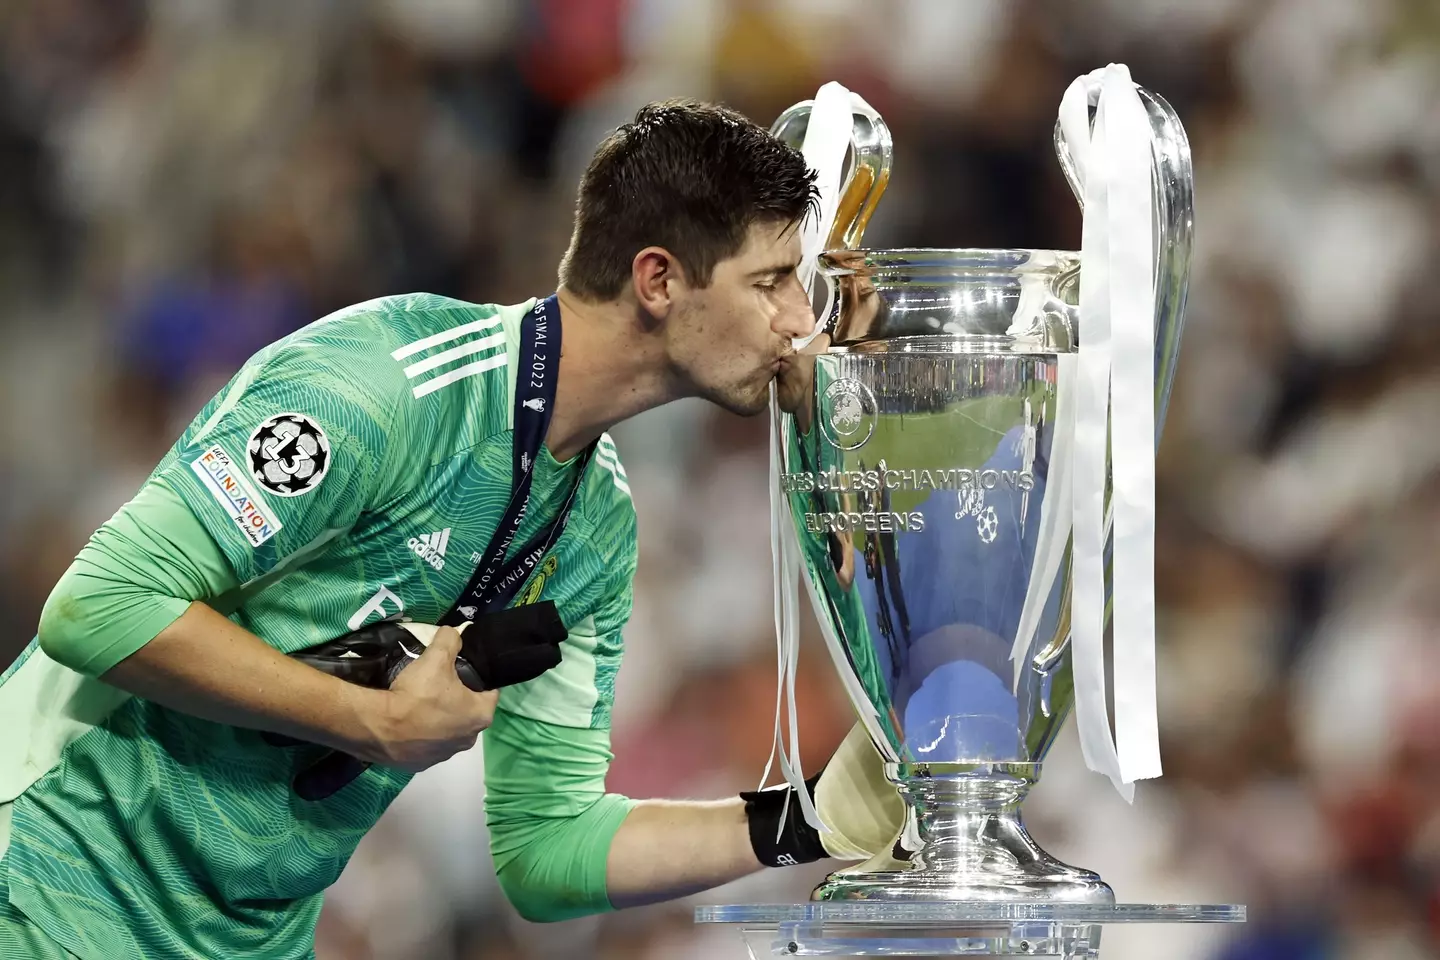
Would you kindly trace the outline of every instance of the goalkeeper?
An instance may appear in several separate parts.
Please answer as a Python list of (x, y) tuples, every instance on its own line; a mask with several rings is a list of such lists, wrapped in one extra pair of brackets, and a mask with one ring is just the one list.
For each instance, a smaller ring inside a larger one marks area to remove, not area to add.
[[(775, 376), (787, 376), (791, 340), (814, 325), (797, 273), (800, 222), (812, 202), (812, 179), (800, 155), (731, 110), (685, 101), (647, 106), (600, 145), (580, 185), (572, 243), (560, 266), (557, 295), (512, 306), (475, 305), (423, 294), (383, 298), (342, 310), (262, 350), (204, 407), (134, 497), (92, 537), (48, 598), (36, 637), (0, 681), (0, 957), (100, 960), (311, 956), (322, 893), (411, 775), (473, 745), (483, 729), (492, 853), (502, 887), (524, 916), (546, 921), (672, 898), (722, 884), (760, 868), (817, 859), (827, 852), (781, 789), (719, 802), (634, 801), (604, 792), (611, 706), (637, 557), (631, 490), (607, 427), (677, 397), (701, 396), (739, 414), (759, 413)], [(339, 640), (328, 649), (400, 652), (410, 665), (376, 683), (347, 682), (291, 655)], [(825, 841), (834, 852), (871, 853), (899, 828), (894, 797), (882, 785), (849, 838), (873, 833), (874, 842)], [(516, 682), (473, 677), (504, 661), (506, 646), (557, 653)], [(873, 779), (878, 761), (863, 740), (850, 763), (831, 763), (829, 794), (854, 795), (842, 778)], [(405, 644), (394, 623), (468, 625), (466, 630), (407, 628), (430, 645)]]

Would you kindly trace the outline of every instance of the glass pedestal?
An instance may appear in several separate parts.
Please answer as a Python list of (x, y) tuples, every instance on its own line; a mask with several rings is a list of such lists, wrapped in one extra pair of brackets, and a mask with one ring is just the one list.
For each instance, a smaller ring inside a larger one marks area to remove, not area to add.
[(1245, 920), (1245, 907), (1237, 905), (998, 903), (965, 901), (918, 903), (861, 901), (703, 906), (696, 909), (696, 922), (737, 925), (753, 960), (775, 957), (1023, 957), (1097, 960), (1102, 928), (1107, 924), (1237, 923)]

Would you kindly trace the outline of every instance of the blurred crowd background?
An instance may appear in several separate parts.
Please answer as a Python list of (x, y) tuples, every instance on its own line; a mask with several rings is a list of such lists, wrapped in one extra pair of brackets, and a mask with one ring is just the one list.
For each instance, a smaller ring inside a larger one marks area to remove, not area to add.
[[(866, 239), (872, 245), (1079, 247), (1080, 218), (1050, 151), (1051, 126), (1068, 81), (1113, 59), (1174, 104), (1189, 130), (1197, 167), (1197, 250), (1184, 348), (1160, 461), (1161, 714), (1167, 774), (1128, 806), (1082, 765), (1072, 733), (1060, 741), (1029, 810), (1035, 833), (1058, 856), (1099, 870), (1127, 901), (1248, 902), (1252, 922), (1236, 930), (1112, 929), (1105, 954), (1115, 960), (1396, 960), (1440, 956), (1440, 316), (1433, 287), (1440, 264), (1440, 5), (1431, 0), (746, 0), (7, 0), (0, 17), (0, 663), (30, 639), (43, 598), (90, 532), (128, 498), (197, 408), (254, 349), (332, 309), (380, 294), (420, 290), (509, 303), (551, 291), (579, 174), (598, 140), (647, 100), (682, 94), (722, 100), (764, 123), (832, 78), (862, 93), (890, 122), (897, 146), (892, 184)], [(640, 515), (641, 565), (615, 715), (613, 789), (634, 796), (718, 797), (755, 786), (771, 736), (774, 678), (764, 427), (695, 403), (647, 415), (617, 431)], [(420, 776), (363, 845), (327, 902), (319, 938), (321, 960), (743, 957), (736, 933), (693, 926), (694, 903), (802, 899), (824, 869), (776, 870), (687, 902), (546, 927), (519, 921), (497, 891), (486, 850), (479, 751)], [(813, 637), (801, 663), (802, 741), (809, 770), (821, 763), (849, 726), (848, 707)]]

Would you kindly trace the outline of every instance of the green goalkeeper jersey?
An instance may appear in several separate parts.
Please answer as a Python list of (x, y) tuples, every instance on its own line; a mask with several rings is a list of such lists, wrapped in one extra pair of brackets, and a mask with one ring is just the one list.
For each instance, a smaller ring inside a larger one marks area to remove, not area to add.
[[(385, 618), (435, 622), (455, 603), (490, 539), (512, 490), (512, 411), (520, 322), (534, 301), (510, 307), (480, 306), (423, 294), (368, 302), (323, 319), (262, 351), (201, 411), (146, 484), (183, 502), (220, 549), (233, 573), (233, 588), (208, 602), (275, 647), (290, 653)], [(401, 772), (375, 766), (326, 801), (303, 802), (290, 791), (294, 772), (317, 759), (319, 748), (278, 749), (255, 732), (195, 719), (91, 680), (138, 646), (133, 640), (100, 650), (77, 673), (34, 650), (0, 678), (0, 717), (19, 718), (20, 735), (0, 744), (0, 814), (13, 799), (5, 860), (9, 901), (66, 948), (88, 957), (95, 947), (83, 931), (128, 924), (127, 942), (145, 956), (303, 956), (309, 952), (321, 892), (337, 878), (355, 846), (409, 779)], [(554, 601), (569, 631), (559, 667), (501, 694), (500, 711), (563, 728), (607, 730), (635, 566), (635, 522), (626, 475), (608, 435), (585, 469), (568, 526), (514, 602)], [(542, 447), (524, 520), (513, 542), (523, 544), (562, 508), (584, 458), (558, 464)]]

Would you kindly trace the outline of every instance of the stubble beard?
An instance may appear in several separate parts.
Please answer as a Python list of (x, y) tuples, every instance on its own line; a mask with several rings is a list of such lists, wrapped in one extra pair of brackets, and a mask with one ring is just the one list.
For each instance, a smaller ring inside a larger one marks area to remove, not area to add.
[(731, 413), (744, 417), (753, 417), (765, 411), (768, 407), (770, 379), (766, 379), (757, 387), (749, 383), (737, 385), (729, 388), (712, 391), (705, 398)]

